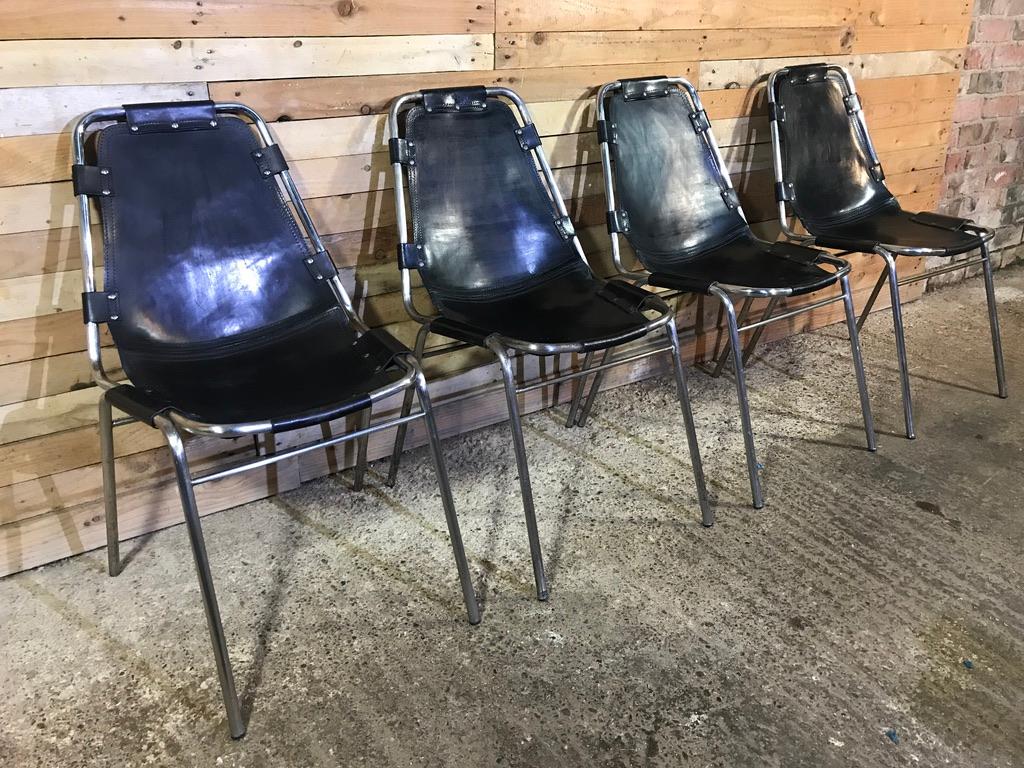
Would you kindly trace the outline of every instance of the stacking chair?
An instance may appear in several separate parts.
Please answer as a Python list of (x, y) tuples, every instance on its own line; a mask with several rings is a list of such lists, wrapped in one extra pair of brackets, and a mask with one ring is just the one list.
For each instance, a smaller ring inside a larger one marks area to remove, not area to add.
[[(704, 525), (712, 524), (678, 342), (669, 307), (655, 295), (620, 280), (605, 281), (595, 276), (586, 260), (544, 154), (537, 129), (524, 102), (508, 88), (471, 87), (404, 94), (392, 104), (389, 116), (390, 148), (395, 177), (395, 200), (399, 242), (398, 255), (405, 309), (421, 324), (413, 352), (422, 359), (428, 335), (434, 333), (452, 340), (435, 351), (478, 346), (492, 351), (499, 364), (506, 398), (538, 598), (548, 597), (517, 395), (575, 378), (582, 372), (573, 372), (519, 385), (513, 366), (515, 356), (581, 353), (588, 356), (661, 331), (669, 343), (618, 356), (603, 367), (629, 363), (664, 351), (671, 354)], [(412, 271), (416, 270), (437, 312), (427, 315), (413, 304)], [(405, 436), (400, 426), (392, 459), (391, 478), (395, 476)], [(412, 213), (412, 241), (408, 235), (404, 189), (407, 176)], [(406, 397), (404, 416), (412, 402)]]
[[(746, 387), (745, 363), (766, 324), (843, 301), (869, 451), (876, 448), (848, 277), (850, 265), (818, 250), (790, 244), (760, 241), (751, 233), (697, 92), (684, 78), (657, 77), (618, 81), (602, 86), (597, 97), (598, 135), (604, 172), (608, 224), (614, 263), (620, 272), (640, 284), (666, 289), (663, 299), (690, 293), (716, 296), (723, 306), (728, 326), (728, 341), (716, 368), (719, 373), (731, 348), (753, 506), (764, 506)], [(778, 302), (838, 285), (841, 293), (778, 313)], [(619, 235), (627, 240), (645, 271), (629, 270), (622, 259)], [(760, 320), (746, 323), (753, 299), (767, 299), (767, 306)], [(579, 418), (585, 420), (600, 382), (595, 380)], [(740, 345), (740, 332), (754, 331), (745, 351)], [(745, 301), (738, 314), (734, 302), (741, 298)]]
[[(912, 213), (903, 210), (886, 185), (881, 163), (873, 146), (853, 79), (844, 67), (824, 63), (785, 67), (770, 74), (767, 88), (779, 218), (786, 237), (849, 253), (877, 254), (886, 262), (858, 321), (861, 328), (886, 281), (889, 285), (907, 438), (915, 438), (915, 431), (899, 287), (980, 263), (984, 275), (999, 397), (1008, 397), (988, 244), (994, 232), (970, 221), (929, 212)], [(979, 250), (977, 259), (956, 262), (900, 278), (897, 272), (897, 256), (951, 257)], [(808, 234), (800, 235), (790, 227), (789, 213), (795, 214)]]
[[(261, 117), (242, 104), (203, 102), (130, 105), (93, 111), (81, 119), (73, 131), (73, 184), (78, 199), (85, 289), (83, 303), (89, 359), (100, 394), (99, 411), (109, 574), (120, 572), (113, 436), (113, 426), (135, 420), (161, 430), (171, 451), (232, 738), (245, 732), (194, 494), (196, 486), (354, 439), (420, 417), (424, 418), (466, 608), (473, 624), (480, 620), (423, 374), (409, 351), (384, 331), (367, 329), (354, 310), (289, 174), (282, 152)], [(310, 443), (275, 451), (273, 434), (315, 426), (330, 436), (326, 422), (368, 410), (387, 396), (414, 392), (422, 407), (418, 414), (388, 421)], [(185, 435), (251, 439), (266, 434), (267, 450), (250, 459), (193, 476), (183, 443)], [(95, 288), (90, 199), (97, 201), (103, 228), (104, 281), (102, 291)], [(107, 324), (128, 381), (114, 382), (104, 369), (100, 353), (100, 324)], [(112, 408), (128, 415), (113, 421)]]

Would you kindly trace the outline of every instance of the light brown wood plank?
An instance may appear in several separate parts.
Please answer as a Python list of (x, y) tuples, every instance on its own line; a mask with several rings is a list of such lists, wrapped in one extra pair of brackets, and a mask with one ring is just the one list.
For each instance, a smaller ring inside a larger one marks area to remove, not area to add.
[(852, 49), (856, 53), (872, 53), (898, 51), (914, 51), (962, 48), (967, 43), (967, 26), (963, 24), (923, 24), (903, 26), (876, 26), (869, 24), (856, 26)]

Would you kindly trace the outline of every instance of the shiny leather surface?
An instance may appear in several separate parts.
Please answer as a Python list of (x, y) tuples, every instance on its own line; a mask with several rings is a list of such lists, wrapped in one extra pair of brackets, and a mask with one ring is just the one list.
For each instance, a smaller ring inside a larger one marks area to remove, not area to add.
[(400, 375), (383, 364), (354, 357), (356, 335), (326, 282), (315, 280), (302, 261), (309, 251), (272, 178), (263, 178), (250, 154), (259, 144), (247, 123), (221, 114), (216, 129), (132, 133), (123, 122), (102, 129), (97, 145), (98, 164), (110, 168), (117, 194), (99, 199), (104, 233), (105, 291), (117, 294), (118, 318), (109, 323), (126, 374), (145, 400), (175, 407), (202, 420), (217, 423), (272, 420), (283, 426), (308, 423), (313, 410), (335, 413), (360, 406), (372, 386)]
[(859, 218), (891, 204), (893, 197), (883, 182), (877, 181), (871, 176), (871, 160), (858, 121), (847, 113), (843, 98), (846, 94), (845, 84), (833, 72), (827, 77), (823, 76), (824, 68), (819, 67), (793, 67), (788, 75), (776, 79), (776, 101), (784, 108), (784, 120), (779, 123), (784, 181), (793, 185), (792, 209), (811, 233), (819, 227)]
[(747, 225), (737, 211), (730, 209), (722, 198), (723, 183), (720, 179), (712, 153), (701, 136), (696, 133), (689, 118), (689, 101), (674, 85), (667, 96), (627, 101), (621, 93), (613, 93), (606, 103), (608, 119), (614, 126), (615, 142), (610, 146), (618, 208), (628, 213), (629, 229), (625, 236), (641, 261), (649, 271), (669, 271), (708, 250), (730, 241), (747, 230)]
[(960, 230), (934, 226), (914, 220), (915, 214), (902, 210), (894, 201), (890, 205), (855, 220), (823, 227), (815, 227), (813, 231), (817, 245), (848, 250), (872, 252), (877, 244), (887, 247), (891, 252), (898, 253), (911, 249), (928, 248), (936, 255), (952, 256), (979, 248), (983, 240), (976, 235)]
[(759, 242), (745, 233), (722, 246), (706, 251), (682, 264), (674, 265), (670, 271), (654, 271), (649, 279), (650, 285), (675, 289), (706, 292), (713, 283), (764, 289), (791, 289), (791, 295), (810, 293), (835, 283), (837, 279), (834, 273), (812, 263), (819, 252), (812, 249), (788, 244), (783, 249)]
[(442, 311), (452, 299), (511, 296), (561, 271), (574, 268), (580, 261), (570, 242), (563, 240), (555, 226), (556, 214), (529, 153), (522, 149), (514, 132), (518, 124), (509, 106), (492, 97), (483, 111), (443, 112), (428, 113), (419, 105), (408, 111), (405, 137), (415, 145), (416, 164), (408, 170), (414, 242), (423, 246), (424, 265), (418, 271), (436, 307)]

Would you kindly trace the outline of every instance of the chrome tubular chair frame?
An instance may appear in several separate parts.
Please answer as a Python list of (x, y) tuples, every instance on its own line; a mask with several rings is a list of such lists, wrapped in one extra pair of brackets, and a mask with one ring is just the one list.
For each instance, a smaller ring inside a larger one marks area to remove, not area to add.
[[(497, 386), (489, 386), (438, 401), (435, 407), (504, 389), (519, 479), (537, 595), (540, 600), (548, 599), (548, 585), (544, 569), (526, 450), (520, 418), (518, 395), (531, 391), (560, 384), (617, 366), (629, 364), (650, 356), (666, 352), (671, 353), (678, 397), (682, 412), (703, 524), (712, 526), (714, 518), (708, 499), (687, 386), (687, 373), (681, 358), (677, 333), (672, 322), (672, 313), (665, 305), (655, 306), (658, 301), (652, 293), (652, 308), (658, 315), (644, 326), (644, 335), (660, 329), (668, 337), (668, 344), (645, 344), (614, 359), (610, 354), (612, 346), (625, 343), (636, 336), (603, 339), (606, 345), (600, 365), (519, 384), (513, 365), (516, 356), (534, 355), (543, 356), (579, 353), (584, 351), (579, 343), (534, 343), (493, 333), (482, 344), (493, 353), (499, 365), (502, 382)], [(432, 331), (431, 324), (440, 314), (427, 314), (416, 307), (412, 295), (411, 269), (400, 263), (403, 300), (409, 315), (421, 324), (413, 350), (417, 360), (477, 345), (458, 340), (426, 352), (427, 338)], [(399, 249), (409, 243), (408, 222), (405, 195), (407, 177), (405, 165), (397, 160), (393, 162), (395, 204)], [(568, 213), (543, 149), (539, 144), (530, 151), (538, 167), (555, 213), (568, 220)], [(389, 136), (394, 140), (401, 138), (400, 117), (405, 110), (424, 100), (424, 92), (410, 92), (399, 97), (391, 104), (388, 120)], [(505, 99), (515, 107), (522, 126), (532, 125), (532, 119), (527, 106), (513, 90), (500, 87), (486, 87), (486, 97)], [(389, 473), (389, 482), (395, 482), (406, 435), (406, 428), (404, 424), (398, 427)], [(590, 267), (578, 238), (573, 234), (571, 239), (576, 255)], [(401, 417), (406, 418), (412, 406), (411, 398), (406, 396)], [(589, 364), (593, 353), (588, 351), (584, 355)]]
[[(857, 329), (862, 328), (878, 296), (888, 281), (889, 287), (906, 434), (910, 440), (916, 437), (900, 292), (900, 287), (926, 280), (933, 277), (981, 265), (983, 271), (990, 328), (997, 381), (997, 393), (1000, 398), (1008, 397), (1000, 330), (994, 289), (993, 272), (988, 244), (995, 235), (990, 229), (966, 221), (962, 230), (975, 235), (979, 240), (977, 258), (967, 259), (902, 277), (897, 272), (896, 255), (924, 257), (948, 255), (934, 248), (878, 243), (873, 250), (862, 252), (879, 256), (884, 262), (879, 276), (857, 322)], [(787, 67), (771, 72), (767, 82), (767, 92), (774, 173), (777, 191), (784, 189), (787, 182), (786, 170), (783, 166), (782, 138), (779, 123), (779, 106), (776, 87), (779, 80), (791, 72), (792, 68)], [(852, 116), (856, 121), (859, 137), (866, 155), (876, 167), (881, 167), (877, 152), (872, 142), (853, 78), (844, 66), (825, 64), (826, 77), (833, 78), (842, 87), (844, 95), (856, 105)], [(790, 224), (792, 216), (785, 197), (777, 193), (778, 218), (783, 233), (789, 240), (812, 245), (816, 239), (813, 235), (797, 233)], [(839, 255), (846, 255), (855, 251), (845, 251)]]
[[(876, 451), (876, 439), (849, 283), (850, 264), (841, 259), (822, 254), (818, 261), (833, 268), (840, 284), (840, 294), (813, 302), (788, 311), (777, 313), (778, 304), (793, 293), (792, 288), (762, 288), (716, 282), (707, 290), (721, 302), (726, 317), (728, 336), (711, 372), (714, 377), (720, 375), (728, 357), (732, 356), (753, 508), (763, 508), (764, 501), (749, 405), (745, 367), (767, 325), (794, 317), (842, 301), (844, 307), (868, 450)], [(597, 96), (597, 118), (599, 126), (609, 126), (599, 131), (604, 187), (609, 223), (617, 216), (614, 163), (609, 146), (609, 137), (616, 126), (607, 124), (606, 101), (614, 92), (623, 90), (623, 80), (602, 85)], [(723, 192), (735, 194), (728, 171), (712, 131), (710, 127), (700, 133), (713, 160)], [(609, 225), (613, 261), (620, 274), (640, 284), (646, 284), (651, 273), (629, 268), (624, 264), (618, 230)], [(705, 114), (698, 91), (684, 77), (657, 78), (674, 86), (684, 94), (693, 115)], [(578, 418), (578, 423), (584, 424), (600, 383), (598, 374)], [(768, 299), (760, 320), (747, 322), (754, 299)], [(677, 298), (689, 291), (670, 290), (660, 294), (663, 298)], [(752, 332), (745, 348), (741, 346), (740, 333)], [(745, 222), (746, 218), (737, 197), (735, 204), (737, 213)], [(736, 301), (743, 298), (742, 306), (737, 313)], [(771, 244), (755, 239), (767, 247)]]
[[(424, 418), (468, 619), (474, 625), (481, 619), (460, 532), (425, 379), (414, 356), (407, 354), (394, 360), (406, 373), (392, 384), (369, 392), (370, 405), (364, 409), (361, 429), (277, 452), (270, 446), (254, 459), (246, 460), (196, 476), (192, 474), (185, 449), (184, 435), (199, 435), (229, 438), (264, 435), (273, 442), (274, 425), (270, 421), (222, 424), (197, 421), (172, 409), (156, 414), (153, 425), (163, 433), (174, 462), (178, 488), (198, 576), (231, 736), (238, 739), (245, 734), (246, 726), (236, 690), (194, 491), (197, 486), (348, 441), (358, 440), (357, 488), (365, 471), (366, 443), (370, 434)], [(109, 576), (117, 576), (121, 570), (117, 507), (113, 428), (138, 420), (131, 416), (114, 419), (108, 394), (119, 384), (111, 379), (103, 366), (98, 322), (86, 322), (87, 349), (94, 380), (103, 391), (99, 400), (99, 422)], [(77, 195), (85, 292), (96, 290), (95, 265), (91, 235), (92, 216), (89, 196)], [(85, 163), (86, 131), (97, 124), (126, 120), (125, 108), (105, 108), (90, 112), (79, 121), (73, 131), (73, 161), (77, 166)], [(287, 169), (279, 173), (280, 181), (309, 242), (318, 253), (326, 250)], [(417, 396), (421, 411), (370, 425), (369, 418), (373, 404), (402, 392), (410, 399)], [(255, 111), (239, 103), (216, 103), (216, 113), (233, 115), (249, 121), (256, 129), (264, 148), (276, 144), (268, 126)], [(337, 274), (330, 281), (331, 289), (355, 329), (368, 330), (355, 310)]]

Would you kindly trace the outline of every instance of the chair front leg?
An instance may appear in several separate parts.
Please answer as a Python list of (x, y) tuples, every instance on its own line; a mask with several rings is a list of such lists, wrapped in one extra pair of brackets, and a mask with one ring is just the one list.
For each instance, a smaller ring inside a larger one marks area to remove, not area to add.
[(496, 355), (501, 369), (506, 396), (509, 421), (518, 471), (522, 499), (538, 599), (545, 602), (548, 598), (548, 588), (544, 568), (526, 452), (517, 398), (515, 373), (508, 353), (498, 342), (489, 342), (488, 346)]
[(475, 625), (481, 621), (479, 606), (473, 584), (450, 486), (448, 474), (441, 450), (441, 446), (431, 405), (426, 381), (422, 371), (418, 371), (415, 384), (415, 389), (422, 411), (432, 458), (434, 465), (452, 547), (469, 622)]
[(915, 439), (916, 435), (914, 424), (912, 398), (906, 349), (904, 328), (899, 287), (899, 281), (895, 256), (887, 251), (879, 249), (878, 253), (885, 259), (891, 299), (891, 307), (894, 324), (894, 331), (900, 378), (905, 424), (906, 435), (908, 439)]
[(990, 326), (997, 378), (998, 394), (1000, 398), (1008, 398), (1008, 390), (1006, 380), (1001, 338), (990, 255), (987, 243), (983, 241), (980, 249), (983, 262), (983, 268)]
[(114, 454), (112, 409), (104, 391), (99, 400), (99, 435), (101, 455), (106, 535), (106, 545), (109, 577), (117, 576), (121, 571), (121, 564), (119, 552), (119, 532)]
[(875, 431), (859, 339), (858, 327), (848, 275), (844, 274), (840, 279), (846, 318), (859, 394), (868, 450), (874, 452), (877, 448)]
[(709, 502), (695, 425), (692, 412), (688, 389), (686, 369), (682, 362), (677, 330), (673, 321), (666, 325), (666, 332), (669, 337), (672, 349), (673, 363), (678, 397), (684, 420), (686, 435), (702, 518), (702, 524), (706, 527), (711, 527), (714, 523), (714, 514)]
[[(396, 481), (401, 457), (408, 430), (407, 423), (402, 423), (398, 427), (390, 461), (388, 475), (386, 483), (389, 487), (393, 487)], [(429, 334), (429, 326), (422, 324), (418, 332), (413, 352), (418, 365), (422, 362), (426, 341)], [(400, 417), (407, 417), (411, 411), (414, 394), (414, 389), (410, 387), (405, 393)]]
[[(721, 351), (711, 372), (712, 377), (716, 378), (720, 376), (733, 347), (733, 342), (731, 337), (726, 339), (725, 345)], [(737, 326), (742, 325), (746, 320), (752, 307), (753, 299), (747, 296), (742, 305), (736, 322)]]
[(192, 479), (182, 438), (173, 423), (163, 416), (156, 416), (155, 424), (163, 433), (173, 457), (179, 491), (189, 538), (192, 549), (213, 649), (231, 737), (236, 739), (242, 737), (246, 731), (236, 690), (224, 632), (218, 606), (193, 487)]
[(716, 295), (722, 303), (726, 313), (731, 348), (733, 357), (737, 390), (748, 472), (751, 490), (753, 507), (757, 509), (763, 508), (764, 504), (749, 407), (743, 362), (738, 329), (738, 322), (735, 307), (728, 294), (717, 286), (711, 286), (710, 291)]

